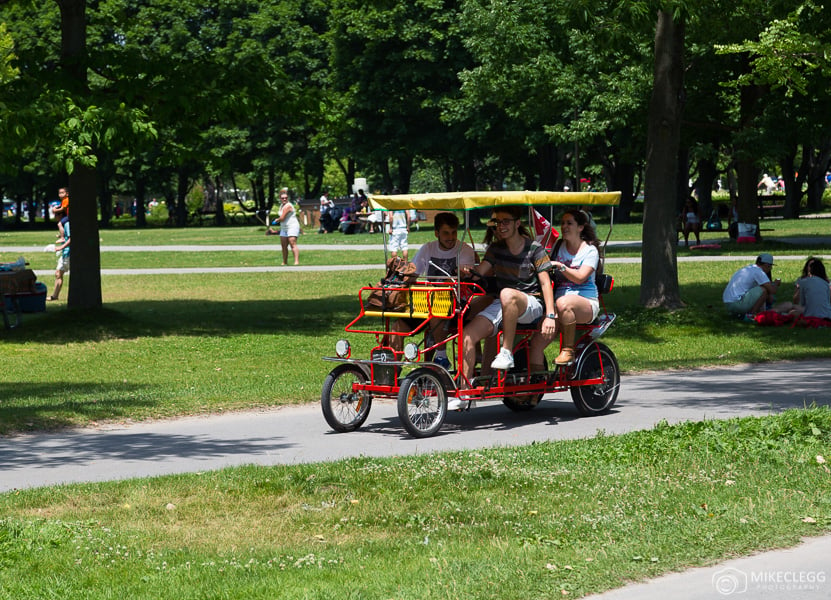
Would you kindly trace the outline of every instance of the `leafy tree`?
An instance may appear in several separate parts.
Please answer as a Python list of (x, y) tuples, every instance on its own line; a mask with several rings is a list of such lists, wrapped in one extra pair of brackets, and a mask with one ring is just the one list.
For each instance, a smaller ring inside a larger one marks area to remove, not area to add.
[(383, 188), (397, 187), (408, 192), (415, 157), (449, 156), (449, 148), (458, 148), (463, 137), (442, 121), (442, 107), (446, 99), (458, 93), (457, 73), (467, 60), (457, 28), (458, 6), (456, 0), (393, 0), (383, 3), (368, 3), (357, 0), (338, 0), (333, 4), (330, 21), (330, 33), (332, 45), (332, 93), (340, 97), (335, 106), (339, 108), (341, 124), (338, 133), (342, 147), (381, 174)]

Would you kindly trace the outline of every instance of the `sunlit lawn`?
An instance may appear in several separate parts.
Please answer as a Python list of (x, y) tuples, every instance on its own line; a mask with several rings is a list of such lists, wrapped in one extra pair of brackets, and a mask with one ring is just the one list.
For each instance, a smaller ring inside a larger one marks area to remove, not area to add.
[(138, 480), (26, 490), (0, 495), (0, 597), (18, 600), (49, 598), (129, 599), (192, 598), (328, 600), (332, 598), (426, 600), (456, 598), (514, 600), (576, 598), (638, 580), (762, 550), (796, 544), (801, 537), (825, 533), (831, 526), (831, 480), (825, 459), (831, 440), (830, 410), (792, 410), (777, 416), (691, 423), (615, 436), (501, 448), (384, 459), (363, 457), (325, 464), (242, 468)]

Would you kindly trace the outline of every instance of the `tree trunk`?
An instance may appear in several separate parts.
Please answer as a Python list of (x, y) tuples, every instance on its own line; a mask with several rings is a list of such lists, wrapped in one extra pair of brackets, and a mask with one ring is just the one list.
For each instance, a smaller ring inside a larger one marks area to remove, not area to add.
[[(70, 199), (71, 271), (69, 282), (68, 307), (72, 309), (93, 310), (100, 309), (102, 305), (98, 219), (95, 169), (76, 163), (70, 176)], [(82, 99), (88, 92), (86, 45), (86, 0), (58, 0), (61, 16), (61, 68), (67, 76), (67, 81), (74, 87), (70, 92), (82, 105)]]
[(619, 206), (614, 209), (615, 222), (622, 223), (629, 223), (631, 220), (631, 211), (634, 206), (635, 192), (635, 186), (634, 181), (636, 169), (636, 165), (630, 162), (626, 162), (622, 158), (618, 157), (614, 159), (603, 159), (605, 177), (610, 186), (610, 190), (621, 191), (621, 198)]
[(71, 268), (69, 280), (68, 309), (92, 310), (100, 309), (102, 305), (99, 233), (97, 217), (96, 188), (96, 173), (94, 168), (77, 164), (69, 178), (71, 195), (70, 218), (70, 233), (71, 239), (70, 250)]
[(413, 158), (409, 155), (403, 155), (398, 157), (397, 163), (398, 165), (398, 171), (399, 187), (400, 193), (405, 194), (409, 192), (413, 170)]
[(143, 177), (139, 175), (135, 179), (135, 208), (136, 212), (135, 216), (136, 228), (145, 228), (147, 224), (145, 211), (146, 201), (146, 183)]
[(831, 162), (831, 139), (826, 139), (821, 146), (816, 151), (812, 158), (810, 167), (807, 171), (807, 210), (810, 212), (820, 212), (822, 209), (822, 198), (826, 185), (825, 177)]
[(110, 228), (113, 214), (113, 197), (109, 175), (105, 174), (110, 172), (108, 170), (105, 172), (100, 169), (98, 170), (99, 190), (98, 194), (101, 218), (99, 227), (104, 228)]
[(649, 109), (644, 215), (640, 302), (643, 306), (674, 308), (682, 306), (677, 274), (677, 239), (676, 182), (681, 120), (683, 108), (683, 66), (682, 61), (685, 33), (684, 21), (675, 22), (669, 12), (659, 10), (655, 38), (655, 56), (653, 89)]
[(705, 219), (709, 217), (713, 210), (712, 199), (712, 194), (714, 183), (718, 175), (718, 169), (715, 161), (709, 158), (701, 158), (697, 163), (698, 176), (695, 185), (696, 192), (698, 196), (699, 207)]
[[(743, 148), (737, 153), (736, 164), (738, 201), (737, 205), (739, 221), (743, 223), (758, 224), (759, 220), (759, 212), (757, 192), (757, 187), (759, 180), (759, 171), (754, 162), (757, 155), (753, 148)], [(749, 85), (741, 87), (740, 94), (740, 129), (745, 130), (754, 127), (753, 122), (756, 116), (757, 106), (764, 92), (762, 87), (754, 85)]]
[[(185, 168), (182, 167), (177, 170), (176, 207), (176, 225), (179, 227), (186, 227), (188, 216), (188, 209), (186, 201), (189, 179)], [(199, 209), (204, 208), (204, 206)]]
[(557, 160), (557, 147), (550, 143), (546, 143), (540, 148), (538, 156), (540, 161), (539, 172), (539, 190), (555, 190), (558, 161)]
[(796, 155), (796, 148), (792, 148), (780, 161), (780, 170), (785, 183), (785, 198), (783, 214), (785, 218), (798, 218), (799, 214), (799, 205), (801, 197), (801, 193), (796, 190), (796, 170), (794, 166)]

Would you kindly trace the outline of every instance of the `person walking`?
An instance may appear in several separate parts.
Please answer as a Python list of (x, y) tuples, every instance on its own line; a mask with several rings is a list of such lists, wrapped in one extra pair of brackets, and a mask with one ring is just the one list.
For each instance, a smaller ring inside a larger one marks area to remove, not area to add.
[(54, 289), (52, 295), (47, 298), (51, 301), (58, 301), (63, 284), (65, 273), (68, 273), (70, 268), (70, 227), (68, 215), (68, 202), (66, 207), (62, 206), (55, 209), (55, 217), (59, 219), (58, 224), (58, 238), (56, 242), (55, 250), (57, 257), (57, 264), (55, 272), (55, 280)]
[(280, 192), (281, 209), (279, 215), (281, 247), (282, 251), (282, 265), (287, 265), (288, 257), (288, 251), (290, 247), (294, 257), (294, 265), (299, 265), (299, 250), (297, 246), (297, 238), (300, 233), (300, 224), (296, 214), (295, 206), (289, 199), (288, 188), (283, 188)]

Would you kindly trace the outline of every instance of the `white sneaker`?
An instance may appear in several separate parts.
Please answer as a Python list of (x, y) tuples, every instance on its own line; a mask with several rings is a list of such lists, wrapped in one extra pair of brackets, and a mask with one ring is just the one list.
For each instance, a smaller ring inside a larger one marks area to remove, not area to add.
[(462, 410), (467, 402), (458, 398), (453, 398), (447, 401), (447, 411), (453, 411)]
[(514, 359), (512, 353), (503, 347), (491, 364), (491, 368), (501, 370), (507, 370), (514, 367)]

